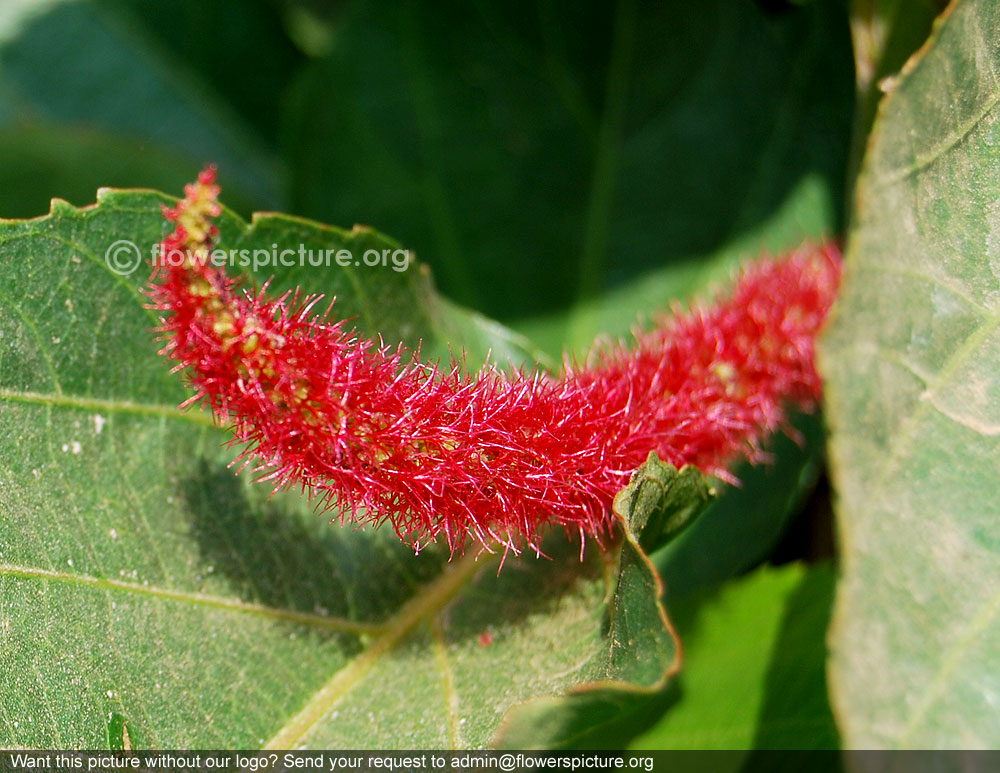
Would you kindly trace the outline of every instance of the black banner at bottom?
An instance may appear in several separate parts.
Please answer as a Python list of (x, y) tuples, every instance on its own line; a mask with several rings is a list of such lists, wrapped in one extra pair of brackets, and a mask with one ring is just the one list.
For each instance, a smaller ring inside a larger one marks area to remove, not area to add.
[(0, 751), (0, 773), (207, 773), (384, 773), (388, 771), (438, 771), (442, 773), (466, 773), (482, 771), (545, 773), (598, 773), (624, 771), (639, 773), (714, 773), (720, 771), (743, 773), (794, 771), (864, 773), (1000, 773), (1000, 751), (657, 751), (637, 752), (579, 751), (575, 752), (511, 751), (54, 751)]

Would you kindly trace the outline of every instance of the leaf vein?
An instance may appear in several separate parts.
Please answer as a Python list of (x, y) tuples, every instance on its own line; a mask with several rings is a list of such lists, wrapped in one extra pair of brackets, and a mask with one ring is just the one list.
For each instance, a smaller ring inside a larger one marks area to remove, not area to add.
[(991, 597), (987, 599), (971, 619), (963, 632), (941, 659), (939, 668), (913, 715), (907, 723), (901, 738), (900, 745), (904, 747), (910, 746), (917, 731), (936, 701), (940, 699), (947, 689), (950, 680), (959, 666), (963, 657), (975, 642), (978, 636), (987, 630), (990, 624), (1000, 610), (1000, 590)]
[(352, 661), (334, 673), (326, 683), (319, 688), (300, 711), (281, 727), (265, 745), (264, 749), (289, 749), (300, 747), (316, 727), (341, 699), (366, 676), (384, 654), (390, 651), (420, 623), (443, 609), (465, 584), (497, 557), (479, 562), (478, 556), (469, 555), (445, 569), (435, 580), (424, 586), (423, 590), (411, 599), (385, 624), (380, 634)]
[(48, 394), (0, 388), (0, 400), (48, 406), (72, 408), (83, 410), (107, 411), (109, 413), (120, 413), (185, 421), (208, 427), (217, 428), (216, 422), (205, 412), (182, 411), (175, 407), (151, 403), (138, 403), (126, 400), (111, 400), (99, 398), (89, 398), (63, 394)]
[(456, 688), (453, 670), (451, 664), (444, 632), (440, 620), (436, 618), (429, 621), (434, 657), (441, 679), (445, 702), (445, 711), (448, 721), (448, 736), (449, 748), (453, 750), (463, 748), (459, 725), (459, 698)]
[(63, 583), (108, 591), (123, 592), (203, 606), (287, 621), (322, 629), (359, 634), (371, 634), (383, 630), (383, 625), (357, 621), (288, 609), (284, 609), (246, 601), (192, 591), (181, 591), (149, 585), (142, 585), (111, 579), (39, 568), (6, 564), (0, 564), (0, 577), (12, 577)]

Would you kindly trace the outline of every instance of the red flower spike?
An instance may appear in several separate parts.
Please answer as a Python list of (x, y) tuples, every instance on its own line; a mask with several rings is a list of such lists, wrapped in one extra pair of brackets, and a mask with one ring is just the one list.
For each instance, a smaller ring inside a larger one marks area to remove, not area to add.
[(638, 334), (631, 348), (620, 345), (595, 350), (583, 366), (567, 362), (559, 378), (538, 372), (505, 374), (492, 367), (472, 376), (454, 361), (448, 370), (422, 364), (400, 349), (373, 342), (313, 309), (320, 297), (245, 292), (206, 260), (217, 232), (212, 220), (220, 211), (214, 168), (207, 168), (187, 190), (185, 199), (164, 215), (177, 226), (163, 242), (149, 290), (155, 308), (163, 313), (164, 351), (183, 370), (195, 392), (188, 403), (207, 402), (220, 422), (231, 423), (241, 460), (278, 488), (298, 485), (344, 517), (391, 525), (415, 550), (442, 537), (455, 552), (472, 539), (489, 549), (498, 544), (517, 553), (525, 544), (537, 551), (542, 530), (553, 525), (602, 542), (612, 530), (611, 501), (651, 450), (677, 467), (687, 464), (732, 481), (725, 465), (737, 457), (762, 460), (761, 441), (786, 423), (786, 404), (812, 410), (820, 396), (821, 383), (813, 362), (814, 341), (837, 291), (841, 256), (832, 245), (803, 247), (781, 260), (765, 260), (746, 268), (729, 297), (662, 320), (655, 330)]

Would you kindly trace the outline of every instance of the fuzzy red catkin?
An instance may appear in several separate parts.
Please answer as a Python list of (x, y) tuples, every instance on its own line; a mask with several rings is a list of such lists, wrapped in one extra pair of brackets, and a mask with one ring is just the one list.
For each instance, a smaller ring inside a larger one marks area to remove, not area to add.
[(177, 228), (164, 240), (149, 288), (153, 306), (163, 314), (164, 353), (177, 362), (196, 394), (187, 402), (207, 402), (219, 422), (230, 424), (244, 460), (277, 488), (296, 484), (328, 506), (358, 521), (389, 522), (402, 539), (417, 548), (442, 537), (455, 552), (471, 540), (517, 552), (526, 545), (536, 551), (544, 528), (552, 525), (602, 541), (612, 530), (611, 500), (652, 450), (677, 467), (688, 464), (731, 481), (725, 465), (740, 456), (759, 461), (761, 440), (786, 422), (785, 405), (812, 410), (820, 396), (821, 383), (814, 366), (814, 341), (837, 291), (841, 260), (834, 245), (804, 246), (780, 260), (763, 260), (745, 269), (731, 294), (710, 306), (676, 313), (652, 331), (638, 334), (632, 345), (594, 350), (585, 365), (566, 364), (558, 377), (539, 372), (506, 374), (491, 366), (472, 376), (455, 363), (447, 369), (419, 363), (401, 349), (378, 344), (312, 310), (320, 298), (248, 292), (206, 260), (217, 233), (212, 219), (220, 213), (214, 167), (185, 188), (185, 199), (164, 214)]

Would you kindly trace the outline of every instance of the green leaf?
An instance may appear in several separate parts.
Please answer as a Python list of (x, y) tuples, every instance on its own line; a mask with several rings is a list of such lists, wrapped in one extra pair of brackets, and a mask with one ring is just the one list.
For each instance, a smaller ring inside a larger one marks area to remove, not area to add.
[[(122, 46), (140, 49), (141, 55), (154, 65), (167, 59), (175, 76), (180, 75), (186, 92), (192, 97), (207, 102), (200, 107), (208, 113), (216, 105), (225, 105), (227, 119), (258, 135), (261, 141), (276, 150), (283, 111), (276, 109), (278, 100), (304, 59), (285, 32), (281, 7), (266, 0), (214, 0), (210, 4), (197, 0), (145, 0), (140, 6), (129, 0), (88, 0), (109, 28), (116, 30)], [(163, 106), (169, 110), (175, 106), (168, 102)]]
[(1000, 499), (994, 494), (1000, 471), (1000, 187), (998, 101), (1000, 5), (974, 0), (955, 4), (937, 24), (929, 44), (912, 60), (882, 105), (859, 183), (856, 219), (850, 238), (842, 296), (820, 361), (827, 380), (832, 459), (844, 562), (833, 631), (832, 691), (846, 746), (866, 748), (997, 747), (1000, 743), (997, 663), (1000, 659)]
[[(661, 682), (673, 667), (677, 649), (660, 607), (656, 574), (631, 543), (621, 559), (590, 544), (581, 562), (579, 546), (554, 533), (544, 546), (550, 559), (509, 555), (498, 577), (498, 556), (449, 557), (431, 548), (415, 556), (389, 532), (328, 526), (297, 493), (277, 495), (226, 468), (234, 453), (205, 412), (176, 410), (186, 391), (156, 350), (154, 313), (144, 307), (144, 271), (118, 276), (105, 263), (105, 249), (116, 240), (131, 239), (145, 257), (166, 231), (159, 206), (170, 200), (154, 192), (102, 191), (96, 206), (78, 210), (57, 200), (49, 217), (0, 225), (0, 745), (59, 748), (141, 745), (146, 748), (242, 748), (266, 745), (356, 748), (476, 746), (489, 744), (505, 712), (527, 699), (556, 695), (598, 680), (622, 685), (621, 695)], [(284, 215), (260, 215), (248, 225), (227, 210), (220, 220), (222, 249), (348, 249), (360, 265), (287, 269), (275, 280), (275, 290), (300, 283), (338, 297), (336, 310), (368, 332), (440, 352), (464, 342), (451, 335), (474, 321), (470, 339), (520, 363), (531, 357), (496, 325), (440, 301), (419, 266), (402, 272), (362, 264), (366, 250), (398, 250), (398, 245), (367, 228), (344, 231)], [(482, 348), (469, 356), (470, 367), (486, 356)]]
[[(126, 185), (147, 185), (158, 180), (141, 177), (144, 167), (168, 154), (191, 159), (175, 170), (216, 161), (231, 186), (251, 197), (255, 208), (276, 207), (284, 201), (280, 185), (284, 166), (266, 135), (266, 123), (276, 123), (273, 92), (264, 95), (257, 89), (279, 71), (290, 77), (288, 42), (258, 34), (251, 43), (238, 37), (249, 28), (278, 29), (266, 19), (274, 13), (260, 4), (247, 2), (222, 25), (209, 18), (221, 3), (143, 3), (143, 13), (155, 17), (172, 10), (172, 20), (158, 22), (159, 35), (173, 33), (174, 41), (162, 47), (134, 9), (114, 0), (17, 0), (0, 8), (0, 125), (16, 129), (57, 127), (64, 133), (73, 132), (85, 144), (96, 135), (121, 140), (116, 178), (127, 175)], [(100, 169), (88, 170), (85, 166), (61, 172), (73, 181), (72, 190), (50, 189), (47, 196), (69, 197), (83, 185), (94, 188), (118, 181), (96, 176)], [(230, 71), (208, 66), (215, 56), (224, 60), (253, 45), (254, 60), (243, 59)], [(190, 50), (200, 44), (205, 53), (194, 55)], [(239, 113), (254, 111), (254, 121)], [(254, 101), (245, 98), (250, 92), (258, 92)]]
[(660, 3), (576, 4), (533, 3), (511, 8), (493, 3), (401, 3), (390, 15), (376, 2), (355, 2), (338, 22), (332, 52), (305, 72), (293, 93), (288, 135), (294, 210), (336, 222), (372, 222), (395, 234), (431, 264), (446, 293), (528, 333), (552, 354), (588, 346), (597, 333), (627, 333), (640, 311), (651, 313), (725, 275), (746, 255), (797, 245), (804, 237), (837, 232), (853, 97), (847, 16), (840, 2), (820, 2), (770, 15), (751, 4), (717, 0), (695, 4), (676, 1)]
[(669, 623), (661, 604), (649, 605), (648, 598), (660, 599), (664, 590), (655, 569), (646, 552), (646, 544), (668, 541), (702, 512), (713, 495), (707, 478), (691, 466), (678, 470), (651, 453), (646, 462), (634, 473), (628, 485), (615, 497), (614, 508), (624, 535), (612, 594), (608, 600), (608, 639), (610, 643), (605, 662), (595, 661), (581, 675), (584, 680), (568, 697), (545, 697), (526, 702), (509, 713), (499, 733), (499, 746), (520, 749), (573, 747), (621, 719), (621, 714), (642, 704), (635, 698), (661, 690), (679, 666)]
[(658, 551), (654, 558), (672, 599), (683, 597), (693, 592), (716, 586), (755, 567), (775, 550), (791, 520), (801, 511), (805, 497), (812, 489), (822, 467), (824, 433), (819, 415), (802, 414), (793, 418), (792, 427), (797, 435), (796, 440), (780, 432), (768, 440), (768, 453), (774, 460), (754, 466), (744, 462), (733, 470), (741, 485), (719, 487), (718, 497), (695, 523), (675, 540)]
[(628, 525), (630, 531), (636, 535), (644, 552), (649, 553), (674, 539), (702, 513), (716, 495), (716, 491), (701, 472), (694, 467), (686, 466), (679, 470), (671, 464), (663, 462), (655, 452), (651, 452), (647, 460), (632, 476), (628, 485), (615, 496), (613, 509)]
[[(777, 568), (764, 568), (711, 592), (703, 592), (675, 602), (668, 599), (672, 617), (685, 647), (682, 673), (671, 690), (670, 704), (660, 722), (632, 742), (632, 749), (810, 749), (837, 748), (838, 738), (825, 694), (825, 634), (833, 593), (834, 575), (828, 566), (807, 567), (792, 564)], [(745, 763), (744, 758), (719, 758), (720, 764), (730, 761), (736, 771)]]

